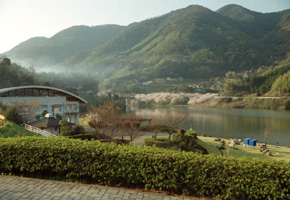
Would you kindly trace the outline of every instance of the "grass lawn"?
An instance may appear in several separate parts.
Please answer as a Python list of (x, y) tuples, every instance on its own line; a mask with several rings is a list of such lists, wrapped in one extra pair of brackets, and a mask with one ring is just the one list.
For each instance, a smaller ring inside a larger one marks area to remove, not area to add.
[(6, 126), (4, 128), (0, 128), (0, 137), (5, 138), (12, 137), (16, 137), (33, 136), (41, 136), (33, 132), (26, 130), (25, 128), (18, 125), (10, 121), (8, 121)]
[[(221, 151), (224, 156), (232, 156), (236, 158), (247, 157), (265, 159), (270, 159), (281, 160), (290, 161), (290, 148), (285, 146), (283, 146), (267, 145), (267, 149), (271, 152), (273, 156), (268, 156), (265, 154), (261, 153), (258, 146), (252, 147), (254, 146), (245, 147), (244, 148), (242, 144), (240, 145), (236, 145), (237, 149), (230, 148), (227, 143), (231, 140), (225, 139), (226, 144), (224, 150), (218, 150), (217, 147), (221, 146), (220, 142), (214, 141), (216, 138), (212, 137), (208, 137), (198, 136), (198, 138), (197, 142), (201, 145), (208, 150), (209, 153), (213, 153), (217, 155), (221, 155)], [(277, 156), (276, 153), (280, 153)]]

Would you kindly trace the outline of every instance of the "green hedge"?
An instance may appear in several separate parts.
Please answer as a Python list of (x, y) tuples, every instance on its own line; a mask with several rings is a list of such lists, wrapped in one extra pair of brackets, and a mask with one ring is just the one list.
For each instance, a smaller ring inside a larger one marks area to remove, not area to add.
[(269, 160), (243, 159), (236, 159), (210, 155), (203, 155), (187, 152), (179, 152), (175, 151), (149, 147), (140, 147), (129, 145), (124, 146), (93, 141), (74, 140), (65, 138), (38, 138), (32, 137), (26, 138), (0, 139), (0, 173), (25, 174), (35, 174), (45, 176), (50, 176), (63, 177), (69, 180), (86, 180), (90, 182), (109, 185), (134, 186), (149, 189), (155, 189), (167, 191), (175, 193), (192, 194), (219, 198), (224, 199), (290, 199), (290, 167), (289, 163)]
[(164, 148), (168, 147), (169, 143), (169, 140), (166, 138), (157, 138), (156, 140), (153, 138), (146, 138), (145, 137), (144, 142), (146, 146), (151, 146), (155, 145), (155, 146), (160, 148)]

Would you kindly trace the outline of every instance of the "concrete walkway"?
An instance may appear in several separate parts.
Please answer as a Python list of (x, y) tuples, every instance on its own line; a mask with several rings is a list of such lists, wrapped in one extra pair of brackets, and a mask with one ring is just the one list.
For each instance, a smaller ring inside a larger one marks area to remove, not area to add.
[(198, 200), (198, 198), (191, 197), (185, 196), (178, 196), (168, 195), (164, 193), (142, 192), (137, 190), (133, 190), (120, 188), (108, 187), (96, 185), (63, 182), (61, 181), (56, 181), (44, 180), (28, 178), (24, 178), (13, 176), (6, 176), (0, 175), (0, 200), (57, 200), (81, 200), (91, 199), (106, 200), (119, 200), (123, 199), (132, 200), (170, 200), (174, 199), (183, 200)]

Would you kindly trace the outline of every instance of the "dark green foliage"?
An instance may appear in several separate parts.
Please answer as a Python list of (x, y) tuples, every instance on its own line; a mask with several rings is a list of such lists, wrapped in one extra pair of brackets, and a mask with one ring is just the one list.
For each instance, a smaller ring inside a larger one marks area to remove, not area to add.
[[(61, 32), (49, 39), (43, 38), (37, 38), (23, 43), (6, 54), (14, 58), (18, 57), (30, 61), (40, 68), (43, 64), (43, 59), (55, 64), (61, 64), (64, 68), (83, 71), (96, 75), (98, 79), (104, 81), (101, 86), (114, 92), (125, 93), (138, 93), (146, 91), (141, 83), (158, 78), (173, 78), (182, 77), (186, 79), (207, 78), (221, 76), (228, 71), (238, 71), (249, 70), (264, 65), (269, 66), (285, 59), (290, 49), (289, 22), (289, 10), (273, 13), (259, 13), (251, 11), (237, 5), (229, 5), (215, 12), (200, 6), (194, 5), (186, 8), (174, 11), (164, 15), (146, 20), (123, 27), (111, 25), (98, 27), (86, 27), (82, 26), (72, 27)], [(45, 80), (43, 84), (54, 83)], [(260, 92), (264, 92), (266, 88), (262, 88)]]
[(280, 162), (272, 160), (262, 160), (246, 158), (238, 159), (212, 155), (200, 155), (195, 153), (185, 152), (180, 152), (158, 148), (146, 147), (139, 147), (131, 145), (120, 146), (113, 143), (101, 143), (98, 141), (89, 141), (73, 140), (62, 138), (29, 138), (17, 139), (0, 139), (0, 173), (6, 173), (19, 174), (35, 176), (52, 177), (62, 177), (68, 180), (84, 180), (88, 182), (108, 185), (131, 186), (168, 191), (168, 192), (199, 195), (224, 199), (290, 199), (290, 187), (289, 183), (290, 175), (290, 165), (286, 162)]
[(11, 63), (10, 59), (6, 58), (1, 59), (0, 57), (0, 89), (3, 88), (17, 86), (33, 85), (35, 82), (36, 74), (33, 68), (31, 68), (27, 69), (23, 68), (17, 64), (13, 63)]
[(85, 133), (85, 130), (83, 126), (79, 125), (77, 126), (73, 129), (74, 130), (70, 132), (69, 135), (71, 136), (83, 134)]
[(166, 138), (156, 138), (158, 139), (152, 138), (146, 138), (144, 141), (145, 145), (148, 146), (155, 146), (161, 148), (167, 148), (169, 145), (169, 140)]
[(42, 117), (46, 117), (44, 116), (49, 113), (48, 112), (47, 110), (44, 110), (41, 115)]
[(60, 126), (60, 136), (69, 136), (70, 135), (70, 131), (69, 126), (68, 126), (66, 121), (64, 120), (60, 120), (59, 124)]
[(0, 104), (0, 108), (2, 108), (1, 114), (5, 116), (7, 120), (11, 121), (19, 125), (21, 125), (23, 122), (23, 120), (21, 116), (18, 111), (18, 109), (14, 106), (6, 106), (2, 105), (2, 107)]
[[(289, 63), (269, 68), (266, 72), (260, 75), (250, 74), (250, 76), (245, 76), (238, 74), (234, 77), (227, 77), (228, 80), (224, 88), (225, 94), (236, 95), (241, 96), (246, 94), (257, 93), (258, 95), (262, 95), (270, 92), (271, 95), (275, 95), (279, 96), (284, 95), (289, 95), (290, 90), (289, 85), (290, 69), (290, 63)], [(229, 72), (225, 75), (229, 76)]]
[(88, 140), (94, 140), (98, 139), (97, 135), (95, 134), (82, 134), (76, 135), (70, 134), (72, 135), (68, 137), (72, 139)]
[[(90, 70), (97, 70), (102, 72), (102, 78), (108, 78), (103, 85), (104, 87), (125, 93), (131, 92), (136, 93), (143, 91), (140, 83), (157, 78), (165, 78), (170, 77), (174, 78), (181, 77), (188, 79), (197, 78), (208, 78), (212, 76), (219, 76), (230, 70), (237, 71), (254, 68), (257, 68), (262, 65), (272, 65), (275, 61), (285, 59), (285, 52), (289, 51), (289, 45), (280, 45), (289, 42), (289, 34), (283, 29), (287, 24), (280, 27), (279, 24), (287, 12), (260, 14), (234, 5), (229, 7), (223, 12), (213, 12), (205, 8), (198, 6), (193, 6), (169, 13), (160, 17), (133, 24), (125, 29), (112, 40), (105, 45), (90, 51), (83, 60), (74, 63), (68, 62), (69, 65), (80, 65), (84, 67), (90, 66)], [(107, 68), (103, 68), (104, 64)]]
[(286, 103), (285, 108), (285, 110), (290, 110), (290, 101), (289, 99)]
[(197, 137), (196, 136), (197, 133), (196, 132), (192, 130), (187, 130), (189, 131), (180, 132), (174, 135), (172, 143), (172, 145), (178, 146), (181, 151), (188, 151), (195, 152), (203, 154), (208, 154), (207, 150), (201, 146), (196, 142)]
[[(78, 73), (73, 72), (69, 73), (53, 73), (55, 72), (45, 73), (45, 72), (37, 74), (32, 66), (28, 69), (24, 68), (17, 64), (11, 63), (10, 59), (6, 58), (0, 59), (0, 89), (2, 88), (19, 86), (32, 85), (42, 85), (60, 88), (69, 91), (73, 93), (83, 93), (89, 91), (92, 93), (97, 93), (99, 84), (95, 76), (91, 74), (86, 72)], [(43, 117), (45, 114), (43, 111)]]
[(56, 119), (62, 120), (62, 116), (60, 114), (56, 114)]

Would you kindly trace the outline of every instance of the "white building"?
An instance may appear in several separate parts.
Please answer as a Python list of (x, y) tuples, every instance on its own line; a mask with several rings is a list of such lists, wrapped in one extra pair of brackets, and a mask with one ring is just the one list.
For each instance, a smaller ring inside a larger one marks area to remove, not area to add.
[(79, 124), (79, 104), (86, 103), (88, 102), (78, 96), (67, 91), (51, 87), (43, 86), (19, 86), (21, 87), (16, 87), (0, 89), (0, 103), (7, 105), (23, 105), (27, 104), (36, 103), (40, 106), (34, 114), (33, 120), (36, 116), (42, 114), (45, 109), (48, 112), (53, 114), (54, 118), (57, 114), (63, 117), (62, 119), (75, 124)]

